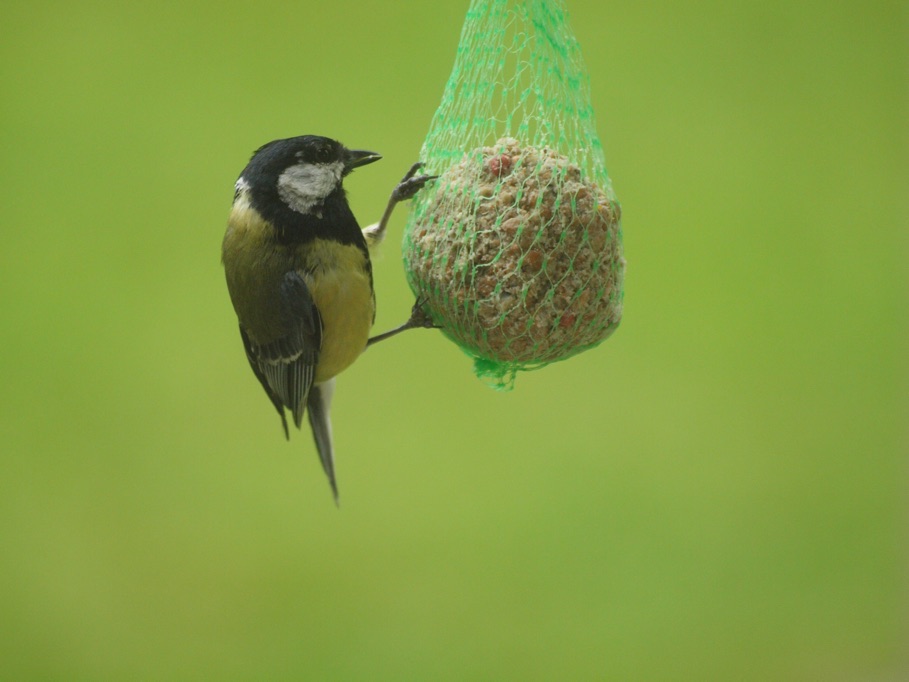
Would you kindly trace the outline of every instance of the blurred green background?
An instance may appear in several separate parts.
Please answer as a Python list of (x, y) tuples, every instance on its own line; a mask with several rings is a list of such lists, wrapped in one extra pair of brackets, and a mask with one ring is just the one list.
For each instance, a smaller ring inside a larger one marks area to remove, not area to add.
[[(469, 360), (437, 332), (413, 332), (372, 350), (340, 378), (333, 411), (342, 503), (336, 510), (307, 431), (284, 442), (278, 420), (247, 366), (218, 260), (235, 178), (256, 146), (277, 137), (316, 132), (383, 153), (384, 161), (355, 173), (346, 185), (362, 224), (377, 220), (391, 188), (417, 155), (451, 67), (467, 2), (282, 2), (30, 3), (6, 0), (0, 29), (0, 324), (2, 328), (0, 419), (0, 674), (4, 679), (603, 680), (907, 680), (907, 294), (909, 22), (903, 2), (568, 2), (585, 56), (608, 167), (623, 207), (628, 273), (623, 327), (601, 348), (519, 378), (514, 393), (495, 393), (473, 377)], [(380, 331), (403, 321), (411, 304), (398, 253), (406, 210), (398, 212), (376, 271)]]

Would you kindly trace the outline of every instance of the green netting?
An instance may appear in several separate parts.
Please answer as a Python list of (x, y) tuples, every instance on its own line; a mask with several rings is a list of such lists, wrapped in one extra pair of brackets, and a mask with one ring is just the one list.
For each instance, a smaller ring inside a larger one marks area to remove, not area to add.
[(404, 235), (403, 253), (408, 280), (415, 294), (426, 298), (428, 310), (447, 336), (475, 359), (475, 373), (499, 388), (511, 388), (517, 370), (535, 369), (597, 345), (613, 332), (621, 319), (624, 270), (619, 206), (609, 181), (591, 107), (587, 72), (561, 0), (471, 0), (453, 68), (421, 153), (427, 171), (442, 177), (416, 197)]

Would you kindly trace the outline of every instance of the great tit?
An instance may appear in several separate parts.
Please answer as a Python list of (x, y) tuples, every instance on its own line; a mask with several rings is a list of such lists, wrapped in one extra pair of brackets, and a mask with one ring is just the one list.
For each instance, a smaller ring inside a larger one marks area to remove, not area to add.
[(416, 163), (395, 188), (380, 222), (361, 230), (349, 206), (341, 183), (352, 170), (381, 159), (378, 153), (350, 149), (327, 137), (308, 135), (272, 141), (255, 151), (236, 183), (234, 198), (222, 247), (222, 258), (230, 297), (239, 321), (240, 334), (251, 369), (280, 415), (286, 438), (290, 438), (284, 409), (289, 410), (298, 429), (307, 411), (318, 453), (337, 503), (338, 498), (329, 411), (336, 375), (351, 365), (370, 344), (412, 327), (433, 326), (417, 302), (407, 323), (391, 331), (369, 340), (376, 309), (369, 248), (382, 241), (394, 205), (415, 195), (434, 176), (416, 175), (422, 164)]

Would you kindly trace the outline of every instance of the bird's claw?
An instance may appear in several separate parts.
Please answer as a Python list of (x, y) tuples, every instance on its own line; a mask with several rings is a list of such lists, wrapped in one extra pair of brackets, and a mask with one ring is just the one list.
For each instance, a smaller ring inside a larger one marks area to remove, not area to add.
[(430, 313), (426, 310), (426, 304), (428, 301), (428, 295), (422, 294), (416, 300), (412, 308), (411, 315), (407, 324), (412, 328), (440, 328), (440, 326), (435, 324)]
[(402, 182), (406, 181), (410, 179), (415, 175), (418, 170), (424, 166), (423, 161), (419, 161), (414, 163), (402, 179)]
[(423, 188), (428, 181), (438, 178), (440, 176), (434, 175), (415, 175), (423, 166), (423, 162), (417, 162), (411, 166), (407, 173), (393, 190), (392, 197), (396, 202), (405, 201), (414, 197), (419, 190)]
[(412, 309), (410, 318), (401, 326), (368, 339), (367, 343), (367, 347), (371, 346), (378, 342), (389, 338), (409, 329), (420, 328), (425, 328), (432, 329), (441, 327), (433, 322), (431, 315), (426, 309), (426, 304), (429, 298), (424, 294), (418, 297)]

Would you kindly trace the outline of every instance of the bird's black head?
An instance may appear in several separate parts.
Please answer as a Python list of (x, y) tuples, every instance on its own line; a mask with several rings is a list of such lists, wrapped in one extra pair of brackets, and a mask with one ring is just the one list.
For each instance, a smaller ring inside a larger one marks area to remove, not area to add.
[(246, 193), (251, 204), (266, 218), (276, 217), (283, 222), (278, 214), (289, 212), (303, 216), (311, 216), (321, 219), (327, 201), (345, 201), (342, 186), (343, 178), (355, 168), (378, 160), (382, 156), (373, 152), (348, 149), (339, 142), (326, 137), (307, 135), (269, 142), (255, 152), (237, 182), (236, 198)]

